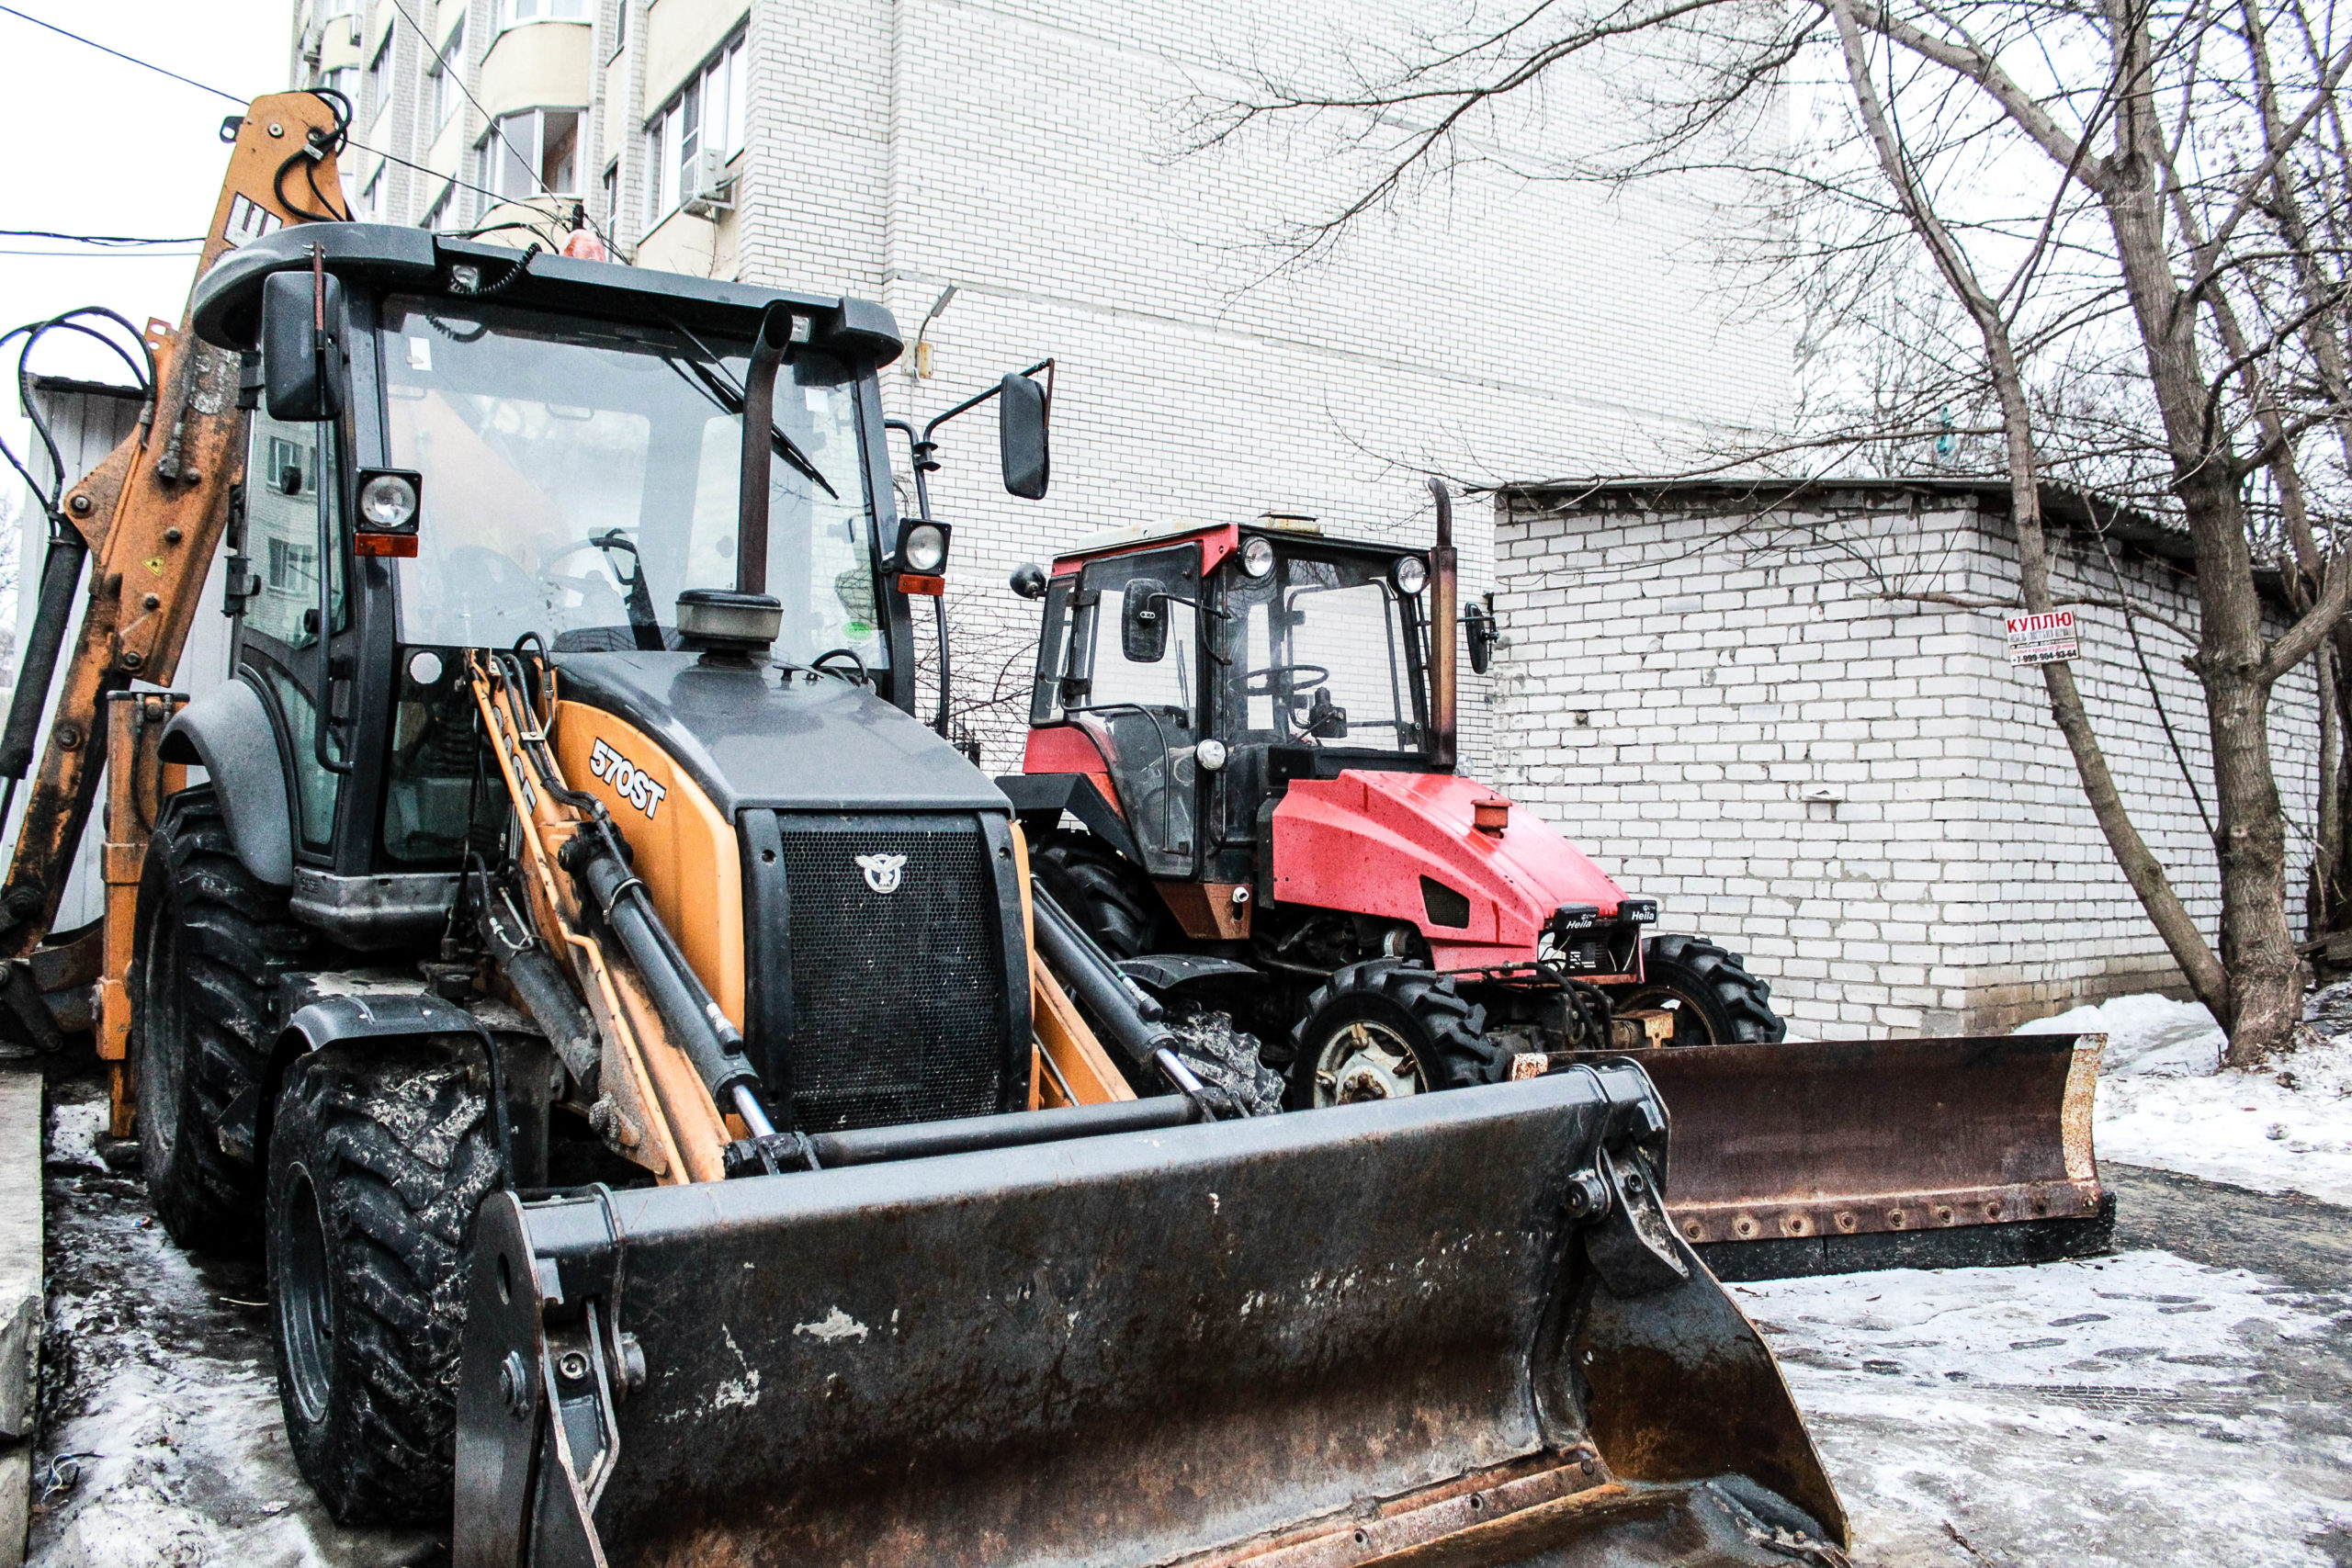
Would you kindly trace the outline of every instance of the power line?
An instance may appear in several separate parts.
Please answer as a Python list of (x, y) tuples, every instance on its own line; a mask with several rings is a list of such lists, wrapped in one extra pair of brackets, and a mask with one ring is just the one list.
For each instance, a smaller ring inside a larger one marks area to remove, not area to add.
[(0, 229), (0, 238), (19, 239), (41, 239), (91, 245), (130, 247), (198, 244), (203, 243), (204, 236), (156, 238), (113, 235), (91, 235), (49, 231)]
[(0, 255), (28, 257), (44, 257), (82, 261), (92, 259), (170, 259), (199, 255), (200, 249), (179, 251), (143, 249), (105, 248), (94, 250), (54, 250), (0, 248)]
[(0, 11), (132, 64), (219, 96), (242, 107), (249, 103), (249, 99), (231, 94), (107, 46), (6, 5), (0, 5)]

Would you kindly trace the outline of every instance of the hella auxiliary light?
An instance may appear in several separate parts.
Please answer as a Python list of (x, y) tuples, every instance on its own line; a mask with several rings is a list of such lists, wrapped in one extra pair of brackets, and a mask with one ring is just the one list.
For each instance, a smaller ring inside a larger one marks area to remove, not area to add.
[(1423, 559), (1416, 556), (1407, 556), (1397, 560), (1393, 570), (1393, 580), (1399, 592), (1408, 596), (1419, 593), (1428, 581), (1428, 569)]
[(926, 520), (910, 520), (901, 525), (894, 554), (899, 591), (906, 593), (937, 595), (944, 593), (944, 568), (949, 553), (950, 532), (948, 525)]
[(412, 558), (418, 554), (418, 534), (421, 519), (421, 474), (412, 470), (373, 468), (358, 472), (356, 489), (357, 504), (353, 543), (355, 555)]

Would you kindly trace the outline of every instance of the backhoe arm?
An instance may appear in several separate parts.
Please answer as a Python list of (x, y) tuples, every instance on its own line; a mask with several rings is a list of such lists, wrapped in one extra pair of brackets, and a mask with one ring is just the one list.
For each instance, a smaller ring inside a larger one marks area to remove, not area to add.
[[(100, 714), (106, 697), (139, 680), (163, 684), (172, 681), (244, 463), (237, 356), (198, 342), (186, 312), (175, 332), (152, 322), (145, 338), (156, 369), (152, 396), (134, 431), (99, 466), (65, 491), (55, 523), (78, 536), (89, 558), (88, 584), (54, 713), (39, 745), (39, 759), (0, 902), (0, 960), (26, 959), (47, 937), (107, 760)], [(236, 126), (233, 151), (196, 274), (199, 277), (223, 252), (288, 223), (343, 219), (335, 156), (343, 129), (333, 103), (311, 92), (257, 97)], [(43, 604), (21, 663), (28, 675), (53, 667), (83, 552), (68, 539), (45, 573)], [(11, 794), (28, 764), (50, 682), (25, 678), (17, 688), (7, 734), (18, 742), (0, 762)]]

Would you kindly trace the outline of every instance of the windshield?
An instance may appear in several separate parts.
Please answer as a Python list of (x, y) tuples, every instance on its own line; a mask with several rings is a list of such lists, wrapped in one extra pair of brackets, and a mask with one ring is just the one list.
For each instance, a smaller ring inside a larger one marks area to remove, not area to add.
[(1241, 672), (1238, 682), (1230, 682), (1220, 728), (1237, 739), (1350, 749), (1418, 750), (1425, 745), (1422, 613), (1419, 596), (1399, 594), (1389, 577), (1386, 559), (1340, 555), (1320, 558), (1282, 554), (1266, 578), (1252, 579), (1232, 567), (1222, 630), (1227, 660)]
[[(404, 643), (506, 647), (535, 632), (556, 652), (675, 648), (674, 603), (683, 589), (734, 587), (741, 419), (732, 409), (747, 367), (744, 344), (690, 337), (680, 329), (548, 317), (479, 301), (388, 299), (381, 335), (390, 465), (424, 474), (420, 555), (398, 563), (401, 634)], [(887, 659), (875, 609), (870, 529), (852, 375), (836, 358), (797, 347), (778, 378), (766, 587), (786, 607), (776, 657), (799, 663), (844, 646), (876, 667)]]

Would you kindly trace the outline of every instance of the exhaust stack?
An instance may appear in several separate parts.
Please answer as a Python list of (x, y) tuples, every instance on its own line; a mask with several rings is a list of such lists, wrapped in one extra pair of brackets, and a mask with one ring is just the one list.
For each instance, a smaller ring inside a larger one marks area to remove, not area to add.
[(1450, 771), (1456, 761), (1457, 710), (1457, 558), (1452, 537), (1451, 494), (1442, 480), (1432, 479), (1429, 482), (1436, 511), (1436, 543), (1430, 553), (1430, 662), (1432, 734), (1429, 751), (1432, 764)]

